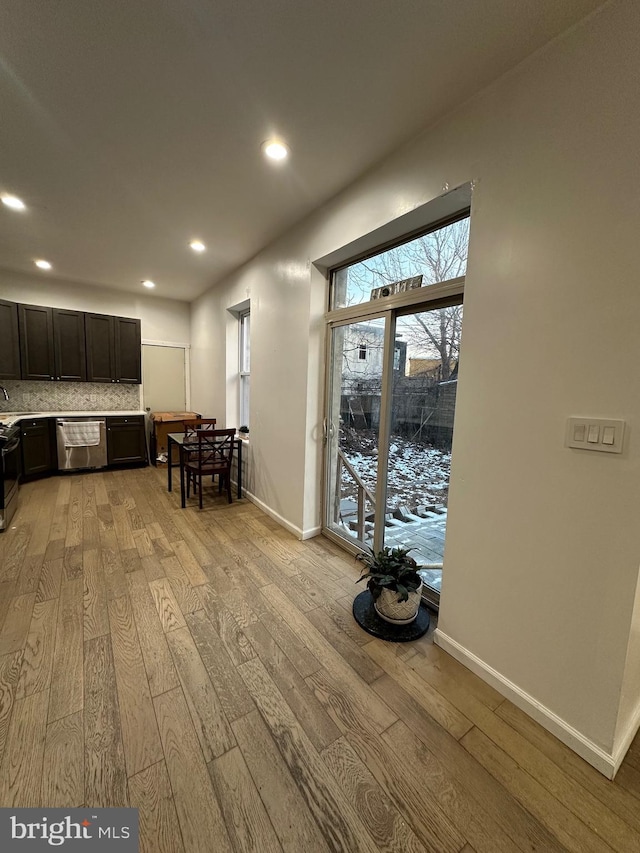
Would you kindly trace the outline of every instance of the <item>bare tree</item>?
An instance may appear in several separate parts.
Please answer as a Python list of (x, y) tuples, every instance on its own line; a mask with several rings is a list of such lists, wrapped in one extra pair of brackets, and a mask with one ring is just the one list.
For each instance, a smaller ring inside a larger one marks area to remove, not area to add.
[(448, 280), (462, 275), (466, 269), (469, 234), (469, 219), (465, 218), (421, 237), (401, 247), (414, 265), (419, 266), (428, 283), (432, 283)]
[[(465, 218), (374, 257), (353, 265), (347, 269), (346, 302), (355, 303), (367, 300), (372, 289), (416, 275), (423, 275), (423, 286), (455, 278), (463, 274), (466, 268), (469, 231), (469, 219)], [(456, 305), (408, 316), (399, 322), (410, 351), (415, 355), (439, 360), (439, 377), (443, 382), (450, 378), (458, 358), (462, 320), (462, 305)]]
[(408, 316), (402, 319), (402, 333), (412, 351), (419, 352), (437, 359), (439, 363), (434, 373), (435, 378), (444, 381), (449, 380), (458, 361), (462, 320), (462, 304), (447, 307)]

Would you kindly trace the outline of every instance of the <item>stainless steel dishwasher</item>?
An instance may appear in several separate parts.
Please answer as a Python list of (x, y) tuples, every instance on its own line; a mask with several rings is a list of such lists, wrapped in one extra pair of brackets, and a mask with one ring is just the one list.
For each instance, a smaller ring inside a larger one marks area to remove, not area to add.
[(77, 470), (102, 468), (108, 465), (107, 450), (106, 417), (85, 417), (56, 419), (56, 432), (59, 470)]

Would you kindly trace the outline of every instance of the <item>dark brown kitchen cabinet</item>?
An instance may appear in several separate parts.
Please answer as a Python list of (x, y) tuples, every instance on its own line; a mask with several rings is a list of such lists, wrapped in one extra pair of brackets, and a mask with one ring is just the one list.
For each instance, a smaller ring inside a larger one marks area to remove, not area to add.
[(53, 309), (53, 319), (55, 378), (59, 380), (74, 381), (86, 381), (85, 317), (84, 312), (64, 309)]
[(49, 380), (55, 378), (55, 363), (53, 329), (53, 309), (48, 307), (18, 304), (21, 363), (21, 373), (22, 379), (33, 380)]
[(140, 320), (89, 313), (85, 317), (87, 348), (87, 380), (94, 382), (110, 382), (136, 384), (141, 384), (141, 335)]
[(21, 376), (20, 367), (20, 356), (18, 322), (18, 304), (0, 299), (0, 379), (19, 380)]
[(109, 465), (136, 463), (146, 464), (147, 460), (145, 422), (144, 416), (116, 416), (107, 418), (107, 452)]
[(55, 420), (51, 418), (37, 418), (35, 419), (21, 419), (20, 424), (23, 478), (27, 478), (49, 474), (57, 469), (57, 453), (55, 441)]
[(115, 382), (113, 317), (106, 315), (90, 313), (85, 313), (87, 380), (91, 382)]
[(20, 336), (21, 368), (22, 379), (33, 380), (53, 380), (86, 381), (84, 313), (80, 311), (19, 304), (18, 308)]
[(116, 382), (135, 384), (141, 384), (141, 327), (140, 320), (128, 318), (114, 317), (115, 335), (115, 374)]

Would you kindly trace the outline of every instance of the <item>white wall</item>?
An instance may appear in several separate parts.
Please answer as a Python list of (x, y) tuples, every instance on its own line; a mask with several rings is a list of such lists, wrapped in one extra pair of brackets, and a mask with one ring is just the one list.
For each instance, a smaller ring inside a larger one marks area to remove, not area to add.
[[(227, 310), (249, 298), (251, 314), (251, 430), (248, 490), (276, 516), (297, 530), (301, 528), (304, 485), (303, 476), (306, 433), (306, 376), (309, 306), (309, 271), (306, 264), (288, 266), (282, 259), (283, 240), (275, 253), (264, 252), (256, 265), (247, 267), (223, 286), (212, 290), (192, 305), (192, 408), (237, 428), (237, 399), (238, 351), (235, 334), (228, 347), (229, 327), (236, 323)], [(227, 394), (234, 402), (233, 407), (226, 407)]]
[[(636, 243), (640, 220), (640, 192), (636, 176), (640, 129), (637, 40), (640, 6), (632, 0), (618, 0), (585, 21), (389, 159), (192, 306), (193, 399), (196, 409), (220, 406), (233, 371), (225, 350), (224, 308), (250, 297), (252, 313), (252, 445), (256, 497), (301, 533), (320, 524), (321, 409), (324, 279), (309, 263), (440, 195), (445, 187), (475, 181), (440, 624), (440, 641), (494, 680), (605, 772), (611, 772), (624, 730), (640, 711), (640, 632), (630, 632), (640, 558), (640, 452), (636, 436), (640, 415), (640, 398), (637, 393), (640, 340), (635, 327), (640, 308)], [(620, 456), (564, 448), (564, 421), (571, 415), (624, 418), (628, 425), (626, 447)], [(626, 701), (618, 717), (623, 680)]]
[(120, 291), (57, 279), (49, 274), (31, 275), (0, 269), (0, 298), (18, 302), (136, 318), (141, 320), (142, 339), (187, 343), (190, 339), (190, 311), (188, 303), (156, 297), (142, 293), (138, 296)]
[(615, 736), (615, 747), (617, 756), (620, 760), (628, 748), (640, 724), (640, 704), (638, 700), (640, 693), (640, 581), (637, 586), (626, 661), (621, 693), (620, 709)]
[[(637, 429), (640, 399), (630, 391), (637, 383), (640, 344), (632, 317), (640, 307), (633, 244), (639, 222), (638, 187), (629, 183), (640, 131), (637, 112), (628, 107), (639, 99), (631, 68), (638, 66), (635, 32), (640, 22), (637, 3), (614, 4), (483, 97), (445, 129), (458, 137), (477, 127), (484, 142), (474, 203), (471, 248), (453, 466), (440, 630), (607, 753), (614, 753), (618, 704), (640, 558), (640, 529), (636, 517), (640, 489)], [(584, 414), (625, 418), (630, 427), (625, 454), (618, 457), (563, 448), (565, 417)], [(635, 707), (640, 696), (636, 674)]]

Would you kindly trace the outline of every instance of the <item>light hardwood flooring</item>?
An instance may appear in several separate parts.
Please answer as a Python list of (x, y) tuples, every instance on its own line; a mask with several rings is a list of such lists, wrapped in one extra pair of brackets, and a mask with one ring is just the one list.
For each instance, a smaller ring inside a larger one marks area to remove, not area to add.
[(372, 638), (356, 625), (350, 612), (358, 573), (355, 562), (322, 538), (301, 543), (248, 502), (208, 498), (204, 510), (179, 508), (178, 496), (166, 493), (165, 472), (151, 468), (51, 478), (23, 486), (14, 527), (0, 536), (0, 806), (136, 806), (140, 811), (142, 852), (277, 851), (430, 851), (436, 853), (523, 851), (602, 853), (640, 851), (640, 742), (635, 742), (615, 782), (611, 783), (426, 638), (411, 644), (388, 644)]

